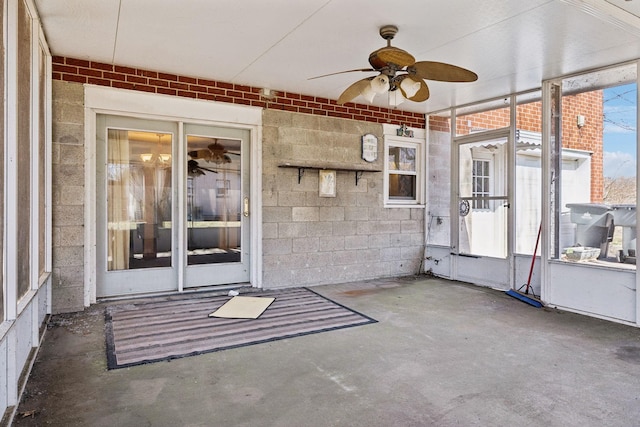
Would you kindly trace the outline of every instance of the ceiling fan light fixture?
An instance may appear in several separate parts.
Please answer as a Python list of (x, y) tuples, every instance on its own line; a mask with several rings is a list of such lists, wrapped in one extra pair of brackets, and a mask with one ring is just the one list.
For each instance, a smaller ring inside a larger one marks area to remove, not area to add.
[(361, 97), (362, 96), (370, 103), (372, 103), (374, 98), (377, 93), (372, 88), (371, 84), (369, 84), (364, 87), (361, 93)]
[(372, 79), (372, 80), (370, 85), (372, 90), (376, 93), (383, 93), (389, 90), (390, 87), (389, 82), (389, 77), (383, 74), (381, 74)]
[(400, 87), (404, 94), (407, 98), (411, 98), (416, 95), (416, 93), (420, 90), (421, 86), (420, 82), (416, 81), (411, 78), (407, 76), (407, 77), (403, 78), (400, 83)]

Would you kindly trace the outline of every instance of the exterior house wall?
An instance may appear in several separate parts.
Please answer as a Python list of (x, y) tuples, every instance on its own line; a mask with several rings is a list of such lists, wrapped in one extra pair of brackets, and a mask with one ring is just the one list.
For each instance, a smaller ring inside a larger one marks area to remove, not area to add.
[(383, 173), (365, 172), (356, 187), (354, 172), (337, 172), (337, 194), (335, 198), (319, 198), (318, 170), (307, 170), (298, 185), (298, 169), (278, 167), (284, 160), (339, 163), (347, 167), (362, 163), (360, 137), (368, 132), (377, 135), (379, 140), (378, 168), (382, 170), (383, 124), (389, 123), (424, 129), (426, 119), (420, 114), (351, 103), (341, 107), (331, 100), (289, 93), (274, 92), (267, 99), (257, 88), (69, 58), (53, 57), (53, 162), (54, 189), (53, 312), (82, 311), (84, 304), (84, 138), (84, 83), (182, 97), (263, 107), (262, 175), (263, 221), (263, 287), (297, 286), (417, 273), (423, 256), (423, 208), (383, 208)]
[[(366, 171), (356, 186), (354, 172), (337, 171), (336, 197), (323, 198), (318, 195), (318, 170), (307, 170), (298, 184), (298, 169), (278, 167), (285, 162), (297, 161), (337, 164), (347, 168), (362, 163), (360, 137), (368, 133), (376, 135), (382, 142), (382, 126), (378, 124), (334, 118), (323, 118), (302, 114), (265, 110), (263, 117), (263, 213), (264, 287), (299, 286), (419, 273), (423, 250), (423, 208), (383, 208), (383, 173)], [(382, 146), (380, 142), (377, 164), (382, 170)]]

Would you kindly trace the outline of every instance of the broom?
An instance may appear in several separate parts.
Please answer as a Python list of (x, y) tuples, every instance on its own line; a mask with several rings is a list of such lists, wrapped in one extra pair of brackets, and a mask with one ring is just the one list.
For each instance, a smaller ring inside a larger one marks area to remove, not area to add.
[[(536, 299), (534, 299), (536, 296), (533, 289), (530, 285), (535, 262), (536, 255), (541, 234), (541, 224), (539, 228), (534, 251), (532, 257), (528, 279), (526, 284), (522, 285), (517, 291), (513, 289), (506, 291), (506, 294), (528, 304), (538, 308), (542, 307), (542, 303)], [(534, 298), (531, 298), (527, 296), (530, 290)], [(525, 293), (518, 292), (525, 286)]]

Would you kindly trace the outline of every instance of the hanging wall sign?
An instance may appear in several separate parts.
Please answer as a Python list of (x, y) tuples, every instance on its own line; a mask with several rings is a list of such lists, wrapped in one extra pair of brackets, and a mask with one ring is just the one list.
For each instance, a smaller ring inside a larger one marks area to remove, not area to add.
[(362, 157), (365, 161), (369, 162), (373, 162), (377, 160), (378, 148), (378, 141), (376, 136), (372, 134), (366, 134), (362, 136)]

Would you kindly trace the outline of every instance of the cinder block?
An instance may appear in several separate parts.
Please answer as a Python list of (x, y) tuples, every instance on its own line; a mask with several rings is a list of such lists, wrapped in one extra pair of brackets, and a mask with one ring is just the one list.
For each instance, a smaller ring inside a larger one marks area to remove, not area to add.
[(413, 233), (421, 231), (423, 229), (423, 225), (422, 221), (414, 220), (409, 220), (407, 221), (402, 221), (401, 224), (401, 232), (404, 233)]
[(52, 80), (52, 98), (54, 102), (58, 102), (63, 101), (67, 103), (74, 103), (84, 105), (84, 88), (83, 84), (63, 81), (59, 80)]
[(84, 128), (83, 124), (52, 122), (52, 141), (61, 144), (65, 144), (84, 145)]
[(355, 235), (353, 236), (345, 236), (344, 245), (344, 249), (350, 250), (353, 249), (364, 249), (368, 248), (369, 240), (369, 235)]
[(320, 221), (318, 222), (310, 222), (306, 223), (307, 235), (311, 237), (332, 235), (334, 228), (334, 223), (326, 221)]
[(75, 165), (64, 164), (60, 165), (57, 165), (52, 172), (53, 187), (64, 186), (76, 186), (80, 183), (84, 183), (84, 165)]
[(84, 308), (84, 290), (82, 286), (68, 287), (56, 287), (55, 282), (55, 275), (52, 293), (52, 313), (55, 314), (75, 312), (82, 311)]
[(354, 236), (357, 232), (357, 227), (358, 221), (342, 221), (338, 222), (333, 222), (333, 236)]
[(319, 237), (308, 237), (306, 238), (296, 238), (292, 239), (292, 253), (299, 253), (318, 252), (319, 248)]
[(292, 127), (292, 114), (288, 112), (281, 111), (269, 109), (263, 109), (263, 124), (266, 126), (270, 126), (278, 128), (281, 127)]
[(84, 154), (85, 149), (83, 145), (57, 144), (59, 152), (59, 164), (84, 165)]
[(354, 206), (344, 207), (344, 219), (348, 221), (367, 221), (369, 218), (369, 210), (365, 208), (357, 207)]
[(377, 234), (375, 235), (369, 235), (369, 248), (383, 248), (390, 247), (390, 239), (388, 234)]
[(53, 287), (56, 291), (62, 288), (80, 288), (81, 294), (83, 293), (84, 279), (84, 271), (83, 266), (66, 266), (64, 267), (58, 267), (54, 269), (53, 283)]
[(291, 253), (292, 245), (292, 239), (263, 239), (263, 255), (285, 255)]
[(319, 221), (319, 207), (292, 207), (292, 221)]
[(278, 224), (278, 238), (299, 238), (307, 236), (307, 223), (303, 222), (282, 222)]
[(264, 223), (275, 222), (286, 222), (292, 220), (292, 208), (288, 207), (263, 207), (262, 218)]
[(315, 253), (310, 253), (306, 254), (306, 267), (321, 267), (325, 268), (330, 267), (332, 263), (333, 257), (331, 252), (319, 252)]
[(84, 210), (83, 206), (75, 206), (63, 205), (65, 206), (56, 205), (54, 200), (54, 203), (52, 217), (53, 226), (63, 226), (84, 225)]
[(320, 219), (324, 221), (345, 221), (345, 211), (344, 207), (339, 207), (320, 207), (319, 210)]
[(411, 261), (412, 260), (421, 260), (424, 254), (424, 248), (421, 246), (414, 246), (410, 247), (402, 247), (401, 252), (402, 259)]
[(411, 209), (403, 208), (396, 208), (394, 209), (388, 209), (388, 214), (387, 218), (390, 220), (409, 220), (411, 217)]
[(84, 187), (80, 186), (61, 186), (58, 190), (59, 199), (55, 201), (60, 205), (75, 205), (84, 206)]
[(300, 206), (301, 202), (301, 199), (304, 199), (304, 193), (297, 191), (278, 191), (278, 206)]
[(278, 236), (279, 228), (279, 224), (277, 223), (263, 223), (262, 226), (262, 238), (265, 239), (274, 239), (280, 237)]
[(345, 248), (345, 236), (333, 236), (325, 236), (319, 237), (319, 244), (318, 251), (323, 252), (329, 251), (344, 250)]
[(64, 246), (60, 247), (53, 247), (52, 258), (53, 265), (60, 268), (64, 267), (79, 266), (83, 266), (84, 256), (84, 250), (83, 246)]
[(62, 247), (75, 246), (84, 246), (84, 228), (81, 224), (72, 226), (54, 227), (53, 231), (53, 236), (54, 246)]

